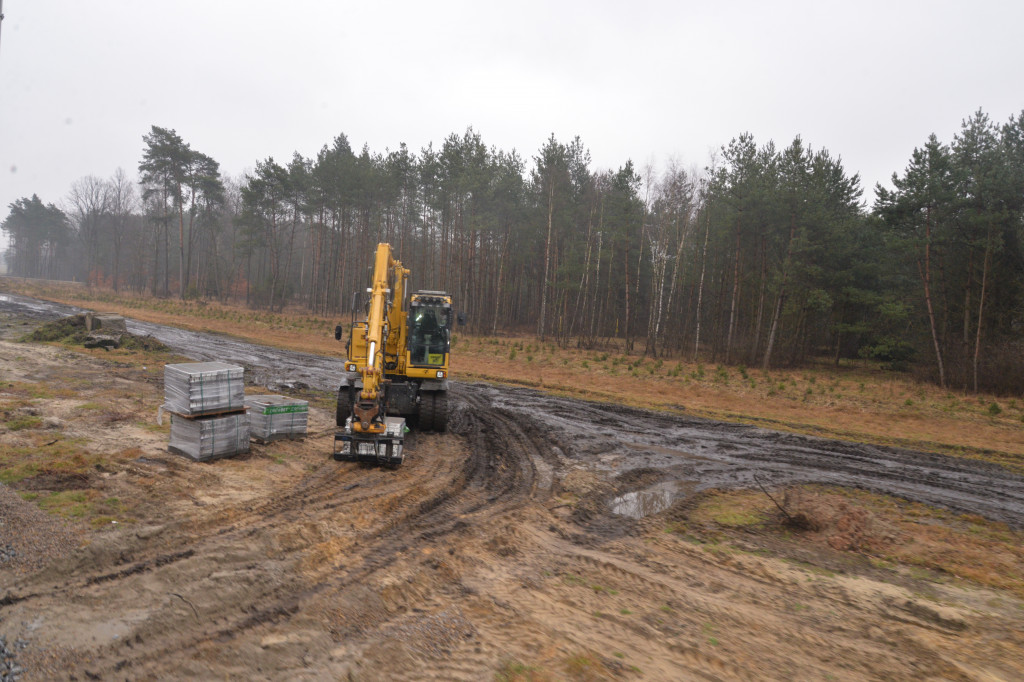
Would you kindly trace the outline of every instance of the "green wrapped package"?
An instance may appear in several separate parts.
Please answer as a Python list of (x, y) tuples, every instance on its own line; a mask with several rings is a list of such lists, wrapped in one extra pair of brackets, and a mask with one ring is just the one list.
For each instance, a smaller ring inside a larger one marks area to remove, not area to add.
[(250, 413), (250, 433), (252, 438), (260, 442), (267, 442), (280, 439), (293, 439), (304, 438), (307, 432), (308, 416), (308, 401), (277, 395), (249, 395), (244, 399)]

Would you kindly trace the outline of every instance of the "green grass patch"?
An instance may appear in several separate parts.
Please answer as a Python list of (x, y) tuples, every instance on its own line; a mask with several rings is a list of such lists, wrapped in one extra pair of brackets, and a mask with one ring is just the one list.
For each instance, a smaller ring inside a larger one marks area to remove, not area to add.
[(607, 679), (611, 676), (610, 671), (596, 656), (580, 653), (567, 658), (565, 662), (565, 666), (571, 678), (587, 680), (594, 679)]
[(714, 494), (710, 495), (706, 501), (698, 507), (696, 515), (700, 518), (708, 520), (720, 526), (735, 528), (754, 526), (764, 523), (767, 519), (765, 510), (767, 501), (763, 494), (753, 491), (736, 491), (738, 492)]
[(7, 420), (4, 424), (10, 431), (17, 431), (27, 429), (33, 429), (38, 428), (42, 423), (41, 417), (30, 415), (19, 415)]
[(48, 440), (53, 435), (46, 433), (38, 433), (31, 436), (34, 441), (32, 445), (20, 447), (0, 449), (0, 482), (10, 485), (34, 476), (47, 473), (60, 474), (72, 474), (85, 473), (98, 466), (102, 466), (108, 461), (105, 456), (91, 453), (83, 448), (85, 441), (81, 439), (65, 439), (58, 436)]
[(39, 507), (47, 512), (67, 518), (79, 519), (93, 514), (93, 502), (100, 493), (93, 490), (67, 490), (52, 493), (37, 500)]
[(495, 682), (539, 682), (549, 680), (549, 676), (545, 675), (540, 669), (535, 666), (528, 665), (516, 660), (507, 660), (502, 662), (494, 677)]

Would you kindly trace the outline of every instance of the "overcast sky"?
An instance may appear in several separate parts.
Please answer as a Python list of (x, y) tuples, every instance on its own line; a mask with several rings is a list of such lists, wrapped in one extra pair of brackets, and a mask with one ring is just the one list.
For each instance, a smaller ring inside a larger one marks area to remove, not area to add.
[(365, 143), (377, 153), (406, 142), (413, 151), (472, 125), (488, 144), (531, 158), (551, 133), (564, 142), (578, 134), (591, 152), (594, 169), (616, 168), (629, 159), (662, 167), (672, 158), (686, 167), (707, 165), (709, 153), (744, 131), (784, 147), (798, 134), (809, 144), (841, 156), (849, 173), (860, 172), (867, 202), (873, 200), (872, 186), (904, 168), (911, 152), (933, 132), (948, 142), (965, 118), (981, 107), (999, 124), (1024, 109), (1024, 1), (938, 1), (646, 2), (380, 2), (177, 0), (6, 0), (0, 38), (0, 220), (13, 200), (36, 193), (46, 202), (61, 203), (75, 179), (88, 175), (108, 177), (120, 166), (135, 177), (145, 135), (152, 124), (175, 129), (192, 147), (219, 160), (223, 174), (238, 175), (269, 155), (286, 162), (294, 150), (309, 156), (343, 132), (356, 150)]

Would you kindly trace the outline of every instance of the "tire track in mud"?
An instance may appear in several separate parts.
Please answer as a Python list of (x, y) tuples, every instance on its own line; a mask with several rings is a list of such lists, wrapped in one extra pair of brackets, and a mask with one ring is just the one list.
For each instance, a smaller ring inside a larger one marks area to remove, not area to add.
[(489, 408), (480, 397), (456, 384), (452, 391), (449, 430), (468, 443), (468, 458), (449, 483), (401, 517), (391, 520), (372, 540), (373, 544), (364, 548), (364, 562), (351, 570), (332, 587), (337, 588), (360, 581), (368, 575), (383, 568), (400, 556), (421, 544), (436, 544), (447, 536), (456, 534), (508, 513), (550, 493), (551, 479), (538, 476), (538, 462), (544, 470), (546, 443), (536, 434), (524, 429), (516, 418)]
[[(293, 522), (324, 520), (338, 508), (369, 503), (370, 499), (401, 495), (404, 486), (396, 481), (395, 472), (330, 460), (288, 492), (263, 504), (250, 505), (239, 515), (231, 516), (229, 525), (220, 528), (216, 520), (225, 514), (201, 521), (198, 529), (188, 520), (170, 526), (160, 534), (160, 541), (117, 558), (116, 564), (104, 563), (94, 570), (76, 571), (74, 580), (24, 597), (51, 599), (80, 594), (85, 588), (102, 583), (106, 590), (137, 589), (128, 581), (123, 588), (118, 584), (171, 563), (160, 560), (169, 545), (184, 544), (192, 548), (174, 559), (205, 561), (219, 553), (233, 553), (238, 546), (269, 547), (274, 533)], [(360, 580), (356, 577), (341, 576), (321, 581), (312, 588), (293, 570), (276, 580), (264, 583), (245, 593), (244, 600), (207, 606), (202, 613), (202, 625), (187, 625), (193, 615), (184, 609), (176, 616), (172, 601), (160, 608), (166, 615), (157, 622), (137, 628), (138, 641), (107, 645), (100, 650), (91, 671), (103, 677), (114, 674), (127, 659), (135, 673), (147, 677), (149, 666), (159, 666), (178, 657), (196, 655), (213, 640), (221, 643), (236, 639), (255, 628), (271, 625), (295, 616), (304, 600)], [(371, 547), (398, 534), (388, 530), (401, 527), (404, 519), (416, 517), (419, 507), (432, 504), (429, 499), (421, 504), (406, 505), (387, 519), (383, 529), (374, 530), (359, 539), (361, 548)], [(405, 483), (442, 474), (441, 481), (446, 480), (444, 467), (432, 466), (428, 457), (414, 457), (401, 472), (405, 473)], [(355, 485), (354, 490), (372, 491), (371, 495), (349, 496), (342, 488)], [(238, 570), (238, 560), (224, 559), (221, 571)], [(402, 548), (392, 545), (378, 555), (389, 559)], [(444, 498), (458, 498), (449, 486), (441, 485)], [(381, 485), (375, 485), (374, 479), (387, 477)], [(290, 555), (293, 560), (301, 557), (301, 552)], [(344, 477), (355, 473), (357, 481)]]
[[(532, 459), (539, 458), (544, 443), (517, 427), (517, 420), (466, 404), (474, 399), (470, 396), (466, 402), (456, 397), (451, 427), (459, 436), (477, 444), (466, 459), (449, 467), (431, 461), (428, 451), (435, 436), (416, 434), (413, 455), (397, 473), (353, 464), (343, 465), (330, 460), (282, 495), (259, 505), (243, 505), (222, 528), (214, 518), (196, 522), (183, 521), (174, 534), (194, 537), (187, 557), (198, 559), (247, 540), (265, 546), (267, 535), (291, 522), (315, 520), (376, 499), (403, 496), (407, 487), (415, 488), (432, 479), (436, 488), (423, 499), (400, 504), (377, 528), (359, 537), (361, 563), (337, 576), (323, 576), (312, 588), (295, 579), (269, 584), (247, 595), (246, 600), (219, 611), (215, 627), (200, 627), (191, 632), (180, 623), (172, 639), (160, 635), (162, 628), (140, 630), (148, 646), (112, 645), (104, 664), (108, 673), (117, 670), (115, 660), (128, 658), (136, 671), (179, 656), (195, 654), (210, 641), (230, 641), (255, 628), (295, 617), (304, 604), (330, 596), (352, 586), (361, 586), (367, 577), (422, 546), (428, 545), (529, 503), (536, 491), (536, 473)], [(97, 582), (115, 582), (161, 566), (160, 555), (146, 559), (144, 555), (157, 552), (157, 547), (145, 547), (150, 551), (131, 552), (131, 561), (104, 565), (98, 579), (87, 572), (76, 574), (76, 581), (49, 592), (50, 598), (60, 593), (71, 594)], [(171, 537), (159, 543), (164, 552)], [(496, 438), (506, 446), (492, 448)], [(359, 493), (338, 492), (347, 487)]]
[[(299, 596), (286, 592), (280, 596), (266, 595), (257, 614), (240, 619), (216, 632), (218, 640), (233, 639), (252, 627), (294, 615), (304, 604), (332, 598), (348, 588), (363, 586), (369, 577), (423, 547), (436, 545), (447, 537), (461, 535), (550, 493), (550, 477), (538, 487), (536, 462), (544, 462), (547, 445), (538, 435), (520, 427), (519, 420), (489, 409), (473, 395), (463, 395), (456, 389), (453, 396), (453, 413), (449, 421), (451, 431), (470, 442), (469, 456), (433, 494), (389, 517), (381, 527), (359, 538), (361, 562), (337, 576), (325, 576)], [(206, 636), (197, 636), (191, 641), (178, 641), (173, 646), (145, 657), (152, 661), (193, 650), (207, 640)], [(429, 438), (419, 434), (416, 449), (429, 447)], [(374, 498), (396, 493), (397, 485), (393, 483)], [(345, 499), (344, 506), (359, 504), (361, 500)], [(421, 475), (407, 484), (414, 485), (426, 476)], [(420, 453), (415, 459), (429, 458), (429, 454)], [(430, 601), (420, 594), (418, 601)], [(399, 473), (409, 471), (404, 464)], [(261, 519), (261, 526), (269, 523)]]
[(696, 481), (696, 491), (712, 488), (756, 487), (758, 475), (774, 486), (813, 483), (859, 488), (947, 508), (960, 513), (974, 513), (1024, 529), (1024, 477), (993, 463), (897, 448), (855, 443), (780, 432), (686, 416), (667, 415), (638, 409), (550, 396), (530, 389), (476, 385), (474, 389), (490, 394), (496, 407), (538, 421), (568, 446), (562, 448), (573, 460), (616, 474), (642, 468), (660, 469), (679, 480)]

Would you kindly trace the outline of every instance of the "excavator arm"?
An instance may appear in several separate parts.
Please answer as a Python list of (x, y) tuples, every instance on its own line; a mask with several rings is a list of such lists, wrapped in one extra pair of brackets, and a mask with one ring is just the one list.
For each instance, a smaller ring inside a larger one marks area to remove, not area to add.
[(381, 243), (377, 248), (374, 265), (369, 309), (365, 329), (366, 363), (359, 368), (363, 385), (353, 409), (353, 431), (357, 433), (380, 434), (385, 432), (386, 426), (384, 421), (386, 353), (389, 335), (395, 330), (404, 329), (404, 285), (409, 272), (394, 257), (389, 244)]

